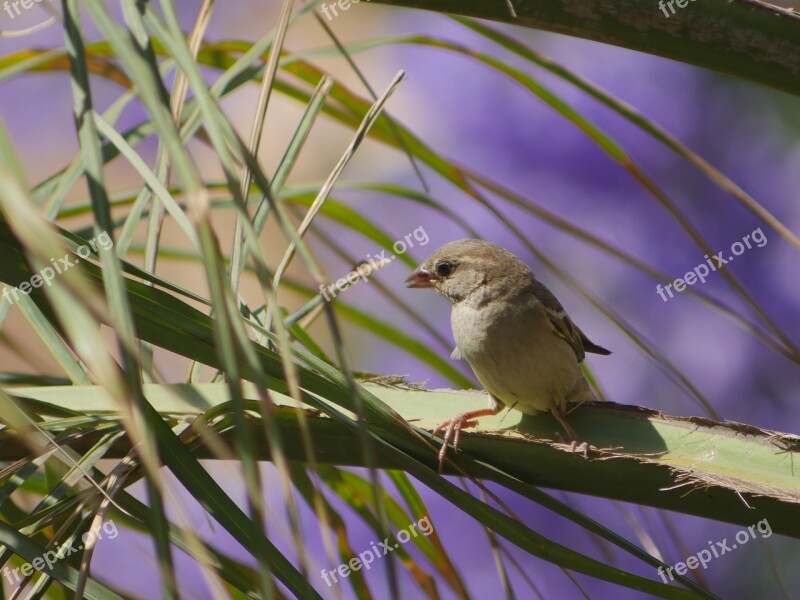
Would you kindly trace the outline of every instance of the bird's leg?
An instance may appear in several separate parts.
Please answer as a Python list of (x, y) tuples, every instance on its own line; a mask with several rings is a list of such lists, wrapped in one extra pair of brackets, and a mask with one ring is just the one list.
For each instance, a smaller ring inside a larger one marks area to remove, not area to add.
[(444, 435), (443, 442), (439, 455), (439, 472), (442, 472), (449, 442), (452, 437), (454, 451), (458, 452), (461, 430), (466, 428), (475, 427), (478, 423), (476, 419), (483, 416), (489, 416), (498, 414), (504, 406), (499, 403), (496, 407), (471, 411), (460, 414), (440, 424), (431, 432), (434, 437), (440, 432), (446, 430)]
[(551, 409), (551, 413), (562, 426), (569, 437), (572, 452), (580, 451), (583, 454), (584, 458), (588, 458), (588, 454), (589, 444), (586, 442), (580, 442), (576, 433), (566, 419), (561, 408), (555, 404)]

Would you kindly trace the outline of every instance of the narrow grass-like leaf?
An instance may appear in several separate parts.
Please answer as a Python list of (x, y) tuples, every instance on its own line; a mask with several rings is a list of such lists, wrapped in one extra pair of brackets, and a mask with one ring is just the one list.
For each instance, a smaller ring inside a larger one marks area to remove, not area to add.
[(65, 342), (56, 332), (35, 304), (23, 293), (17, 297), (16, 304), (22, 313), (64, 371), (76, 385), (89, 385), (91, 382), (83, 366), (74, 356)]

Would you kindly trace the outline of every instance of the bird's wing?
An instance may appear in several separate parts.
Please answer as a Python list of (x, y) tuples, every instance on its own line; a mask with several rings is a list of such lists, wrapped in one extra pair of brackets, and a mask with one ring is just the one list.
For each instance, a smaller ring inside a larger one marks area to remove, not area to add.
[(546, 286), (537, 280), (533, 278), (533, 293), (542, 304), (555, 332), (573, 348), (579, 363), (585, 358), (585, 353), (589, 352), (602, 355), (610, 355), (611, 351), (592, 342), (572, 321), (566, 313), (560, 303), (554, 295)]
[(586, 335), (581, 332), (581, 338), (585, 352), (589, 352), (602, 355), (610, 355), (611, 351), (607, 350), (607, 349), (592, 342)]
[(560, 303), (554, 295), (544, 284), (534, 279), (533, 282), (533, 292), (536, 297), (542, 304), (549, 321), (555, 333), (569, 344), (575, 352), (578, 362), (584, 361), (585, 356), (584, 342), (589, 340), (572, 321), (566, 313)]

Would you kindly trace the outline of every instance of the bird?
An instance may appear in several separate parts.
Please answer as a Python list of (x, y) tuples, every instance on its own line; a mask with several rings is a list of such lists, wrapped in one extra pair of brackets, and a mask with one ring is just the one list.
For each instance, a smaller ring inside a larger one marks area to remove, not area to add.
[[(611, 351), (594, 343), (575, 325), (553, 293), (535, 277), (532, 269), (513, 253), (496, 244), (478, 239), (463, 239), (448, 243), (434, 251), (405, 281), (408, 288), (431, 288), (451, 302), (451, 328), (456, 345), (451, 358), (466, 361), (489, 396), (489, 408), (461, 413), (439, 425), (433, 432), (434, 436), (446, 429), (439, 455), (439, 470), (442, 471), (450, 439), (457, 452), (461, 430), (477, 426), (480, 417), (498, 414), (505, 406), (529, 415), (549, 410), (569, 436), (573, 452), (578, 446), (578, 438), (565, 417), (567, 405), (597, 399), (582, 372), (580, 365), (587, 352), (608, 356)], [(582, 443), (585, 457), (589, 444)]]

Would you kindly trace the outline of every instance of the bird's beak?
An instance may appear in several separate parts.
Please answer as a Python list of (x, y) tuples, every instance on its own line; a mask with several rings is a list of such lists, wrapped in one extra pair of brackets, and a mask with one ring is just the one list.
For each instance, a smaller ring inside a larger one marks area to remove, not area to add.
[(421, 267), (405, 280), (406, 287), (413, 288), (431, 288), (432, 286), (431, 274), (425, 269)]

